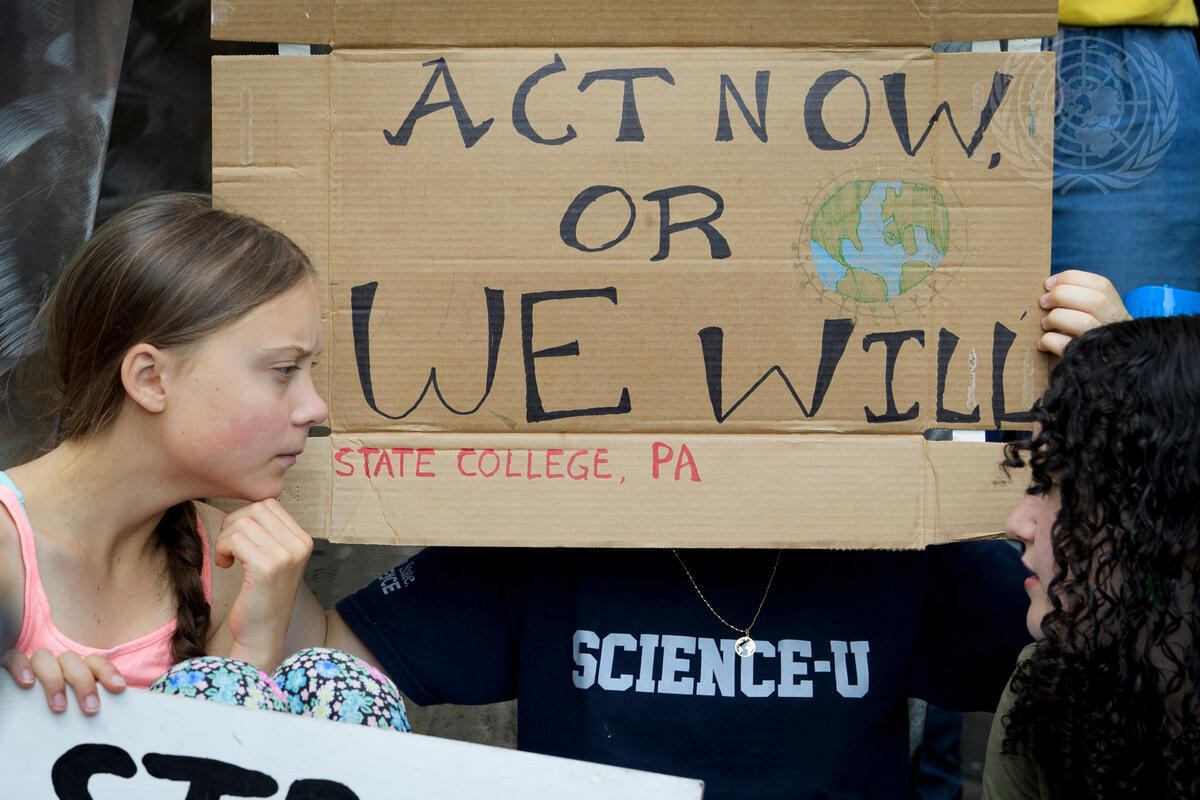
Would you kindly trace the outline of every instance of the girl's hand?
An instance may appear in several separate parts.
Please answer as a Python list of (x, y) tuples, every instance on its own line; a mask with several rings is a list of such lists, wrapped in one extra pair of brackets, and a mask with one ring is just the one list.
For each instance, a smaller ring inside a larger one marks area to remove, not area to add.
[(1046, 292), (1040, 299), (1040, 306), (1048, 311), (1042, 323), (1043, 329), (1047, 331), (1039, 340), (1038, 349), (1061, 357), (1067, 343), (1089, 330), (1107, 324), (1131, 319), (1114, 287), (1108, 279), (1100, 275), (1079, 270), (1069, 270), (1049, 277), (1045, 283)]
[(37, 681), (42, 683), (50, 709), (58, 714), (66, 710), (68, 703), (65, 688), (69, 684), (73, 689), (82, 711), (89, 715), (97, 713), (101, 703), (96, 687), (97, 681), (112, 693), (122, 692), (126, 687), (126, 682), (112, 663), (98, 654), (85, 657), (68, 650), (56, 658), (47, 649), (38, 649), (30, 659), (17, 650), (10, 650), (3, 658), (3, 664), (22, 688), (32, 688)]
[(274, 498), (250, 504), (227, 515), (216, 541), (215, 562), (218, 567), (229, 568), (237, 561), (243, 569), (243, 582), (230, 610), (228, 621), (232, 642), (229, 655), (251, 663), (268, 672), (279, 664), (285, 653), (285, 638), (305, 566), (313, 548), (312, 539)]

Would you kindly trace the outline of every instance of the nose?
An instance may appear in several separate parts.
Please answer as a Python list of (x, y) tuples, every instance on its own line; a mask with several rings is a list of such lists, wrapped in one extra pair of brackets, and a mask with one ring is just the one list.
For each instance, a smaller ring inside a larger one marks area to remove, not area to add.
[(328, 406), (317, 391), (307, 370), (305, 373), (306, 383), (302, 400), (294, 409), (293, 420), (299, 426), (312, 426), (321, 424), (328, 419), (329, 411)]
[(1033, 495), (1026, 494), (1021, 501), (1010, 514), (1005, 525), (1005, 533), (1007, 538), (1021, 542), (1027, 545), (1031, 544), (1033, 539), (1035, 509), (1039, 499)]

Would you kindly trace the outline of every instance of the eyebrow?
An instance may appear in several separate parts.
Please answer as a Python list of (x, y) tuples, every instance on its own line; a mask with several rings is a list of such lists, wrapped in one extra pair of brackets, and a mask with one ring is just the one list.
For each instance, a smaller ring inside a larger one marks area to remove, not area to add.
[(308, 355), (316, 356), (323, 352), (321, 348), (311, 351), (306, 348), (299, 345), (287, 345), (271, 348), (267, 348), (262, 351), (263, 354), (268, 356), (283, 355), (294, 355), (298, 357), (302, 357)]

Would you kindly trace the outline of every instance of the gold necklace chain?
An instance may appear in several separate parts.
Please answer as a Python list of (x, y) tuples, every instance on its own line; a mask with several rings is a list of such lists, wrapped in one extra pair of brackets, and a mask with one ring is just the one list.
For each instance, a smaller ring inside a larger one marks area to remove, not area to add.
[(713, 615), (722, 623), (733, 630), (742, 634), (744, 638), (750, 640), (750, 652), (746, 655), (753, 654), (754, 643), (749, 635), (751, 630), (756, 623), (762, 610), (773, 583), (781, 557), (782, 549), (778, 550), (771, 574), (755, 614), (749, 625), (744, 628), (740, 628), (730, 623), (721, 616), (707, 599), (699, 587), (695, 579), (683, 560), (673, 547), (671, 551), (681, 566), (698, 596)]

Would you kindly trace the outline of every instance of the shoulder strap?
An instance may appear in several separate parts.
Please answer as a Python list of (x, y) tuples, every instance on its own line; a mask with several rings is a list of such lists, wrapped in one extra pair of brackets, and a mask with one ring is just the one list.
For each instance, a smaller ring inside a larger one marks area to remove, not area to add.
[(0, 471), (0, 486), (3, 486), (12, 490), (16, 496), (19, 502), (23, 505), (24, 501), (23, 496), (21, 492), (6, 474), (5, 472)]

